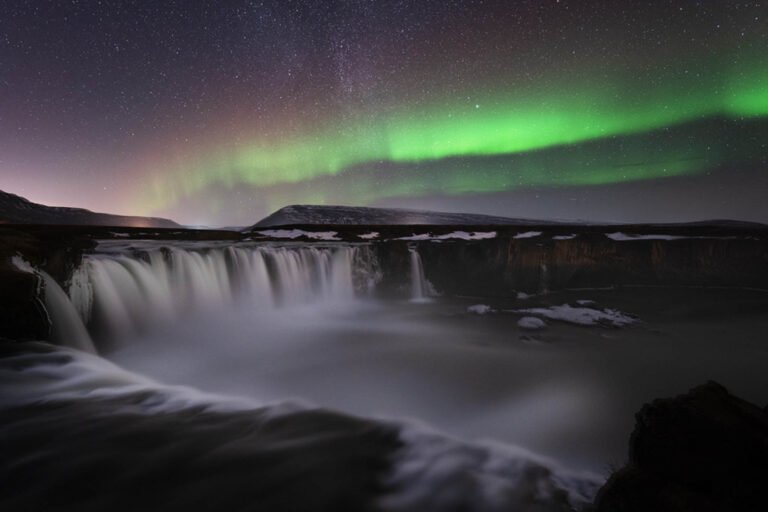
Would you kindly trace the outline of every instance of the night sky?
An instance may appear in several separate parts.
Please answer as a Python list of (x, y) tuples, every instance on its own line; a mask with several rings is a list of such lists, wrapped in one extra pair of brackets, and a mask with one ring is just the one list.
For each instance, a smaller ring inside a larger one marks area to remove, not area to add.
[(722, 217), (768, 222), (768, 2), (656, 0), (414, 1), (29, 1), (5, 0), (0, 3), (0, 188), (39, 202), (127, 214), (167, 216), (186, 224), (246, 225), (286, 204), (305, 203), (415, 207), (527, 217), (619, 221), (680, 221)]

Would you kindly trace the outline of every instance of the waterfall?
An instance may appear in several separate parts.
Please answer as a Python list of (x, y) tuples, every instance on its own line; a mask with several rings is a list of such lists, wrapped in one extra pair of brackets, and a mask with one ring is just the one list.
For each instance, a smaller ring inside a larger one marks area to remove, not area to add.
[(540, 269), (539, 292), (541, 294), (547, 294), (549, 291), (549, 271), (546, 263), (542, 261), (540, 264)]
[(38, 275), (42, 280), (44, 287), (43, 296), (46, 310), (51, 322), (51, 341), (63, 346), (67, 346), (91, 353), (96, 353), (92, 340), (80, 316), (67, 295), (55, 280), (46, 272), (33, 268), (29, 263), (18, 256), (14, 256), (10, 262), (20, 271)]
[(411, 285), (411, 302), (424, 302), (429, 301), (429, 296), (434, 294), (433, 289), (431, 285), (424, 276), (423, 265), (420, 255), (415, 247), (409, 247), (410, 257)]
[(74, 348), (87, 352), (96, 353), (96, 350), (89, 334), (76, 309), (65, 292), (47, 272), (39, 271), (45, 285), (45, 305), (51, 319), (51, 341), (57, 344)]
[(198, 248), (150, 246), (139, 250), (109, 251), (88, 256), (72, 277), (69, 292), (73, 308), (96, 335), (109, 340), (138, 333), (153, 325), (182, 317), (189, 312), (227, 308), (234, 305), (264, 309), (316, 302), (337, 303), (355, 299), (356, 282), (366, 278), (365, 259), (356, 257), (365, 247), (249, 246), (225, 246)]

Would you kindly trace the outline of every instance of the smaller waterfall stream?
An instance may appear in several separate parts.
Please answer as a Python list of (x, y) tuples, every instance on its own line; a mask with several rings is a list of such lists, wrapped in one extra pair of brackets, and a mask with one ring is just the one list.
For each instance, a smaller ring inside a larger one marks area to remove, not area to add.
[(411, 302), (426, 302), (430, 300), (429, 297), (434, 294), (431, 284), (425, 279), (422, 261), (420, 255), (415, 247), (409, 247), (410, 257), (411, 289)]
[(542, 261), (540, 264), (540, 272), (539, 293), (543, 295), (549, 293), (549, 270), (545, 262)]
[(51, 340), (55, 343), (92, 353), (96, 353), (95, 347), (87, 330), (78, 313), (67, 295), (51, 276), (44, 272), (39, 272), (45, 284), (45, 307), (53, 319), (51, 327)]

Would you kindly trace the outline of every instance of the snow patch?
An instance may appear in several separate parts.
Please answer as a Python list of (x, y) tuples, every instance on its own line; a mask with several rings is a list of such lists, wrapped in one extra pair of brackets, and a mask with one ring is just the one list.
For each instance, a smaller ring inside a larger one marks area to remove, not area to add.
[(526, 300), (530, 298), (530, 295), (524, 292), (517, 292), (516, 297), (516, 299), (521, 300)]
[(613, 233), (606, 233), (605, 236), (612, 240), (617, 241), (651, 240), (670, 240), (693, 239), (731, 240), (740, 238), (736, 236), (679, 236), (675, 235), (653, 234), (643, 235), (633, 234), (629, 234), (621, 232), (617, 232)]
[(456, 231), (441, 235), (433, 235), (430, 233), (414, 234), (410, 236), (397, 238), (396, 240), (423, 241), (427, 240), (436, 241), (453, 239), (470, 240), (475, 240), (492, 239), (496, 237), (497, 233), (496, 231), (486, 232), (477, 232)]
[(22, 257), (18, 255), (11, 257), (12, 264), (19, 270), (25, 273), (30, 273), (32, 274), (36, 273), (34, 269), (31, 264)]
[(488, 232), (476, 232), (454, 231), (454, 232), (434, 237), (439, 240), (452, 239), (473, 240), (492, 239), (496, 237), (497, 233), (496, 231)]
[(380, 232), (369, 232), (371, 233), (357, 235), (359, 239), (369, 240), (377, 238), (380, 236)]
[(575, 234), (571, 234), (569, 235), (563, 235), (553, 236), (552, 239), (555, 240), (570, 240), (575, 238), (579, 235)]
[(342, 240), (335, 235), (337, 235), (337, 231), (317, 232), (312, 232), (296, 229), (287, 230), (285, 229), (278, 229), (274, 230), (270, 230), (258, 231), (259, 234), (273, 238), (280, 238), (295, 239), (303, 236), (308, 238), (317, 240), (336, 241)]
[(404, 237), (396, 238), (396, 240), (417, 241), (431, 240), (432, 239), (432, 235), (428, 233), (424, 234), (414, 234), (410, 236)]
[(479, 315), (483, 315), (494, 312), (496, 311), (488, 305), (482, 304), (475, 304), (477, 305), (472, 305), (467, 308), (467, 312)]
[(537, 317), (530, 316), (526, 316), (519, 319), (517, 323), (518, 327), (522, 329), (531, 330), (540, 330), (546, 328), (546, 323), (541, 319)]
[(599, 325), (617, 327), (623, 327), (637, 322), (636, 319), (617, 310), (613, 309), (605, 309), (601, 310), (584, 307), (573, 307), (567, 304), (556, 306), (552, 306), (548, 308), (533, 308), (514, 310), (512, 312), (542, 316), (549, 319), (563, 321), (569, 323), (588, 326)]
[(674, 240), (688, 238), (682, 236), (664, 235), (658, 234), (644, 235), (640, 235), (628, 234), (621, 232), (616, 232), (614, 233), (606, 233), (605, 236), (612, 240), (617, 241), (647, 240)]
[(527, 232), (519, 233), (512, 238), (517, 239), (521, 239), (532, 238), (540, 236), (543, 233), (539, 231), (529, 231)]

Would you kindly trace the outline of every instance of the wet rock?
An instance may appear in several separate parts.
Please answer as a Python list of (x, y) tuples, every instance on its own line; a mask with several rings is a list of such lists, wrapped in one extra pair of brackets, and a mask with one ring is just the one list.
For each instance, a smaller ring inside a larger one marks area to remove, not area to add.
[(0, 319), (0, 338), (19, 340), (48, 339), (51, 324), (39, 295), (40, 283), (39, 277), (33, 274), (15, 271), (4, 265), (0, 269)]
[(59, 283), (66, 283), (74, 270), (80, 263), (84, 251), (93, 247), (95, 243), (85, 236), (72, 236), (65, 230), (54, 227), (42, 228), (21, 228), (17, 226), (0, 226), (0, 337), (12, 340), (48, 340), (50, 332), (50, 321), (42, 300), (40, 277), (34, 273), (22, 271), (12, 262), (15, 257), (19, 257), (32, 267), (44, 270)]
[(482, 304), (476, 304), (468, 307), (466, 312), (478, 315), (485, 315), (496, 311), (488, 305)]
[(724, 387), (714, 382), (710, 382), (675, 398), (660, 399), (644, 406), (636, 416), (636, 426), (630, 440), (629, 464), (613, 475), (599, 493), (596, 502), (597, 512), (672, 511), (735, 511), (748, 512), (766, 509), (764, 493), (768, 486), (768, 414), (764, 409), (731, 395)]

